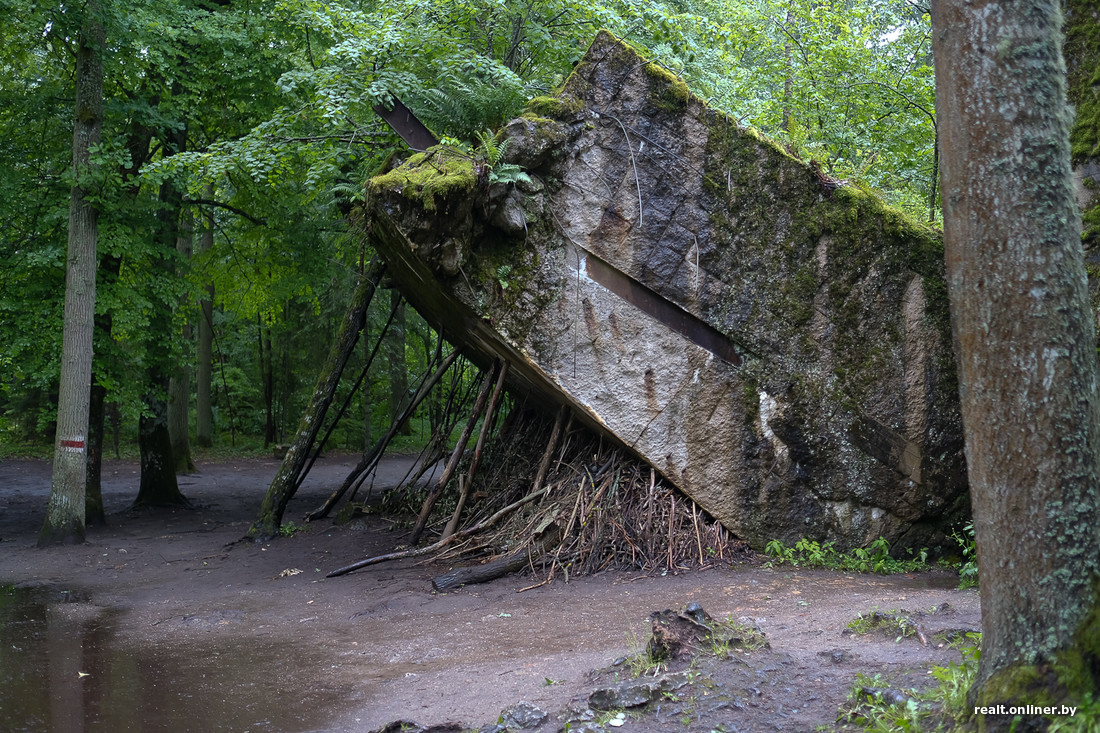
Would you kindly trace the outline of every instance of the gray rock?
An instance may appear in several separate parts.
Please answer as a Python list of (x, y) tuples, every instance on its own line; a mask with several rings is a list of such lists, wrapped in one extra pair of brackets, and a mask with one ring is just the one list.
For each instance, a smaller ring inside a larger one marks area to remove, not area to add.
[(823, 651), (818, 653), (818, 656), (826, 657), (828, 659), (834, 664), (841, 664), (851, 659), (851, 653), (847, 650), (837, 648), (835, 649)]
[(519, 235), (526, 231), (527, 224), (522, 202), (522, 195), (517, 191), (511, 191), (494, 210), (490, 220), (493, 225), (508, 235)]
[(506, 728), (523, 730), (536, 728), (548, 719), (548, 713), (528, 702), (521, 701), (505, 709), (501, 714), (501, 722)]
[(656, 684), (647, 682), (633, 682), (614, 687), (597, 689), (591, 693), (588, 699), (589, 706), (595, 710), (616, 710), (645, 705), (651, 701), (657, 693), (659, 688)]

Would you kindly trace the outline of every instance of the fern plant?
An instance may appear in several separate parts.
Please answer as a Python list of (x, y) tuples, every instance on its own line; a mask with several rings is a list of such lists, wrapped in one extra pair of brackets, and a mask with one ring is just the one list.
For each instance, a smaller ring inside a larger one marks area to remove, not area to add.
[(512, 141), (511, 139), (506, 139), (498, 143), (493, 133), (488, 130), (483, 130), (477, 133), (477, 137), (480, 143), (479, 150), (485, 161), (488, 173), (488, 180), (490, 185), (501, 183), (505, 184), (522, 182), (531, 183), (531, 177), (517, 164), (502, 162), (505, 154)]
[(472, 141), (479, 131), (489, 128), (497, 128), (520, 113), (527, 102), (523, 87), (505, 80), (487, 81), (476, 79), (466, 81), (452, 77), (443, 79), (437, 87), (414, 91), (406, 102), (426, 125), (438, 134)]

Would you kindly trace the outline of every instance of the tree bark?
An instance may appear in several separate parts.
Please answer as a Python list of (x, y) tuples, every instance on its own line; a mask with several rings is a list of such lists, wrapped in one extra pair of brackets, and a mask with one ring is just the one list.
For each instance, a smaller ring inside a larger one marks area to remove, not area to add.
[(106, 33), (99, 17), (99, 2), (90, 0), (86, 6), (76, 54), (75, 86), (76, 98), (73, 131), (73, 164), (74, 182), (70, 195), (70, 204), (61, 374), (52, 479), (45, 520), (38, 537), (38, 546), (62, 543), (82, 543), (85, 537), (87, 462), (86, 445), (88, 428), (93, 348), (98, 212), (93, 203), (86, 198), (84, 180), (91, 170), (91, 149), (100, 142), (103, 113), (103, 67), (101, 55)]
[[(168, 395), (170, 376), (173, 372), (171, 331), (172, 313), (178, 304), (154, 296), (153, 314), (149, 322), (146, 336), (147, 376), (143, 415), (139, 420), (139, 444), (141, 471), (139, 490), (133, 506), (190, 506), (190, 501), (179, 491), (168, 424)], [(171, 181), (161, 185), (160, 198), (161, 207), (157, 214), (156, 250), (152, 255), (151, 269), (153, 278), (169, 278), (174, 276), (173, 264), (182, 195)], [(167, 134), (169, 154), (186, 149), (186, 128)]]
[[(200, 300), (200, 315), (197, 329), (198, 337), (196, 356), (196, 444), (203, 447), (213, 446), (213, 417), (211, 395), (213, 368), (213, 310), (214, 286), (210, 283), (206, 288), (207, 297)], [(213, 245), (214, 222), (212, 210), (205, 213), (205, 224), (200, 237), (198, 249), (200, 254), (207, 252)], [(213, 199), (213, 189), (208, 189), (209, 197)]]
[[(85, 498), (86, 524), (106, 524), (105, 508), (103, 504), (101, 483), (102, 461), (105, 443), (107, 417), (110, 410), (113, 443), (115, 458), (119, 458), (119, 443), (120, 421), (117, 403), (106, 404), (107, 388), (99, 382), (102, 376), (98, 370), (108, 368), (102, 364), (93, 364), (93, 382), (90, 395), (87, 466), (87, 488)], [(99, 271), (97, 288), (101, 285), (113, 286), (117, 281), (122, 262), (116, 255), (101, 256), (98, 266)], [(96, 314), (94, 321), (96, 338), (109, 349), (113, 335), (113, 317), (109, 311)]]
[[(193, 473), (196, 469), (190, 451), (190, 409), (190, 367), (178, 364), (169, 381), (168, 400), (168, 425), (175, 473), (181, 474)], [(192, 253), (192, 236), (193, 228), (190, 214), (185, 212), (180, 221), (180, 234), (177, 239), (176, 247), (185, 260), (189, 261)], [(183, 342), (189, 351), (191, 347), (193, 333), (190, 323), (183, 326)]]
[(146, 412), (139, 420), (138, 438), (140, 455), (140, 482), (138, 495), (133, 504), (134, 508), (161, 506), (190, 506), (190, 502), (179, 490), (173, 458), (167, 420), (167, 377), (153, 375), (150, 390), (144, 399)]
[(274, 380), (273, 357), (269, 328), (265, 328), (262, 316), (257, 313), (257, 343), (259, 359), (260, 379), (262, 385), (265, 411), (264, 449), (268, 448), (275, 440), (274, 397)]
[(366, 321), (367, 311), (384, 268), (382, 261), (374, 261), (370, 266), (356, 289), (325, 364), (322, 369), (311, 400), (302, 418), (294, 441), (288, 449), (283, 461), (266, 494), (259, 515), (245, 535), (259, 542), (277, 536), (286, 507), (300, 483), (299, 479), (334, 396), (345, 366), (352, 353)]
[[(1100, 661), (1100, 516), (1100, 438), (1095, 344), (1070, 167), (1069, 130), (1073, 115), (1066, 105), (1060, 10), (1056, 0), (941, 0), (933, 4), (933, 29), (948, 286), (958, 358), (960, 394), (979, 563), (983, 618), (983, 650), (971, 699), (975, 705), (1080, 703), (1084, 692), (1095, 692)], [(1009, 730), (1012, 716), (980, 716), (978, 725), (985, 730)], [(1026, 715), (1015, 730), (1045, 730), (1046, 721)]]
[(86, 487), (85, 502), (86, 525), (106, 525), (105, 509), (102, 498), (101, 479), (102, 458), (105, 432), (105, 406), (106, 388), (96, 382), (91, 388), (89, 408), (89, 425), (87, 447)]
[[(406, 319), (404, 298), (398, 290), (392, 289), (390, 295), (394, 316), (386, 337), (386, 348), (390, 386), (390, 396), (389, 403), (391, 424), (401, 415), (409, 399), (406, 357)], [(406, 436), (412, 432), (411, 424), (406, 423), (401, 432)]]

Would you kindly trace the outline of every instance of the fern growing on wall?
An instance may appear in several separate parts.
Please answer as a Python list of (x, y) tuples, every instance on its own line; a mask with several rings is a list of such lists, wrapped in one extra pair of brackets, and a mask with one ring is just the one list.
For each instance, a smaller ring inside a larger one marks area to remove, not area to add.
[(505, 139), (498, 143), (494, 134), (488, 130), (483, 130), (477, 133), (477, 138), (480, 144), (479, 151), (484, 158), (487, 167), (489, 184), (504, 183), (531, 182), (529, 175), (523, 171), (518, 164), (503, 162), (504, 156), (512, 140)]
[(497, 129), (509, 120), (520, 114), (527, 100), (525, 92), (521, 85), (504, 80), (463, 80), (453, 78), (442, 80), (438, 86), (419, 90), (412, 93), (406, 103), (428, 127), (438, 135), (473, 141), (478, 132), (487, 129)]

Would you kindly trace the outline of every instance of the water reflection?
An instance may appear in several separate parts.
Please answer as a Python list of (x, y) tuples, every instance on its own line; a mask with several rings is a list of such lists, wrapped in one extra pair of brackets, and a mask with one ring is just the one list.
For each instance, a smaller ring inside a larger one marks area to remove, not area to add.
[(287, 732), (344, 730), (317, 724), (339, 707), (336, 694), (285, 694), (271, 672), (282, 657), (292, 657), (290, 650), (239, 644), (234, 649), (221, 645), (215, 650), (189, 649), (185, 654), (121, 644), (117, 637), (118, 619), (115, 613), (92, 605), (76, 595), (47, 587), (17, 588), (0, 586), (0, 729), (23, 733), (157, 732), (216, 731), (272, 731)]

